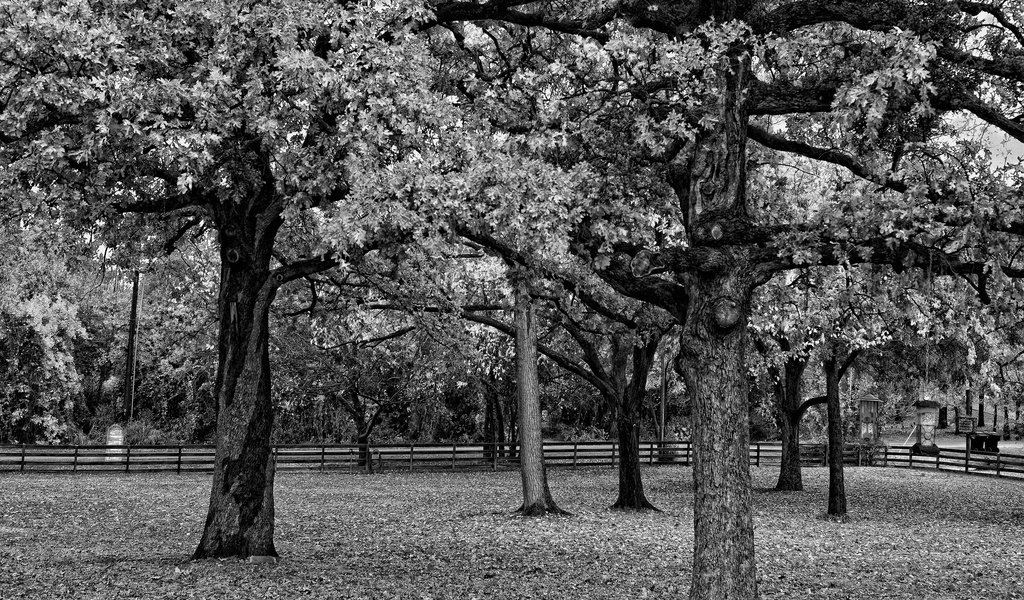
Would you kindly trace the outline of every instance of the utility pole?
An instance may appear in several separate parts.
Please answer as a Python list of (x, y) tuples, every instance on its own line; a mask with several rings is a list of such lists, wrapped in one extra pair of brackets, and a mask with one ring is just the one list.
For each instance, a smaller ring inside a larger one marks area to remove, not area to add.
[(661, 395), (660, 412), (660, 420), (659, 435), (661, 442), (667, 438), (666, 425), (666, 412), (667, 402), (668, 380), (668, 359), (667, 354), (663, 356), (662, 367)]
[(138, 311), (141, 294), (140, 273), (136, 270), (133, 278), (132, 299), (129, 320), (127, 355), (124, 383), (124, 404), (127, 415), (127, 420), (131, 421), (133, 417), (134, 405), (138, 335)]

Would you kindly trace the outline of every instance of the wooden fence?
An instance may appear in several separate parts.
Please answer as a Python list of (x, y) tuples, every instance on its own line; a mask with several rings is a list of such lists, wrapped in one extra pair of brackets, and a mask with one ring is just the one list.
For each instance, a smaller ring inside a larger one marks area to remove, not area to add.
[[(518, 468), (517, 448), (509, 445), (481, 444), (377, 444), (370, 445), (337, 444), (333, 445), (280, 445), (273, 447), (278, 470), (338, 470), (347, 472), (437, 470), (492, 470)], [(147, 446), (82, 446), (0, 445), (0, 471), (59, 472), (200, 472), (213, 470), (215, 447), (208, 445)], [(844, 449), (844, 463), (848, 465), (925, 468), (1010, 477), (1024, 477), (1024, 455), (942, 448), (938, 455), (912, 455), (910, 446), (869, 447), (848, 444)], [(544, 442), (545, 463), (553, 467), (614, 467), (620, 459), (618, 444), (606, 442)], [(640, 442), (639, 454), (641, 463), (689, 465), (693, 458), (692, 445), (686, 441), (658, 442)], [(752, 467), (778, 465), (781, 461), (781, 446), (778, 442), (750, 444), (749, 457)], [(810, 466), (827, 464), (827, 447), (823, 444), (801, 444), (801, 463)]]

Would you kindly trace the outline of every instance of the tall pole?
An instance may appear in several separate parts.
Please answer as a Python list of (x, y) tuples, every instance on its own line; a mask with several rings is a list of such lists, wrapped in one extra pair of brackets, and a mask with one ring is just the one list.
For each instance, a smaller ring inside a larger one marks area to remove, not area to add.
[(668, 379), (668, 359), (667, 354), (663, 356), (662, 367), (661, 395), (660, 412), (660, 418), (659, 437), (663, 442), (666, 438), (666, 411), (667, 401)]
[(124, 404), (128, 422), (133, 418), (137, 356), (138, 320), (138, 310), (141, 293), (140, 274), (136, 269), (133, 278), (132, 300), (129, 321), (126, 365), (124, 383)]

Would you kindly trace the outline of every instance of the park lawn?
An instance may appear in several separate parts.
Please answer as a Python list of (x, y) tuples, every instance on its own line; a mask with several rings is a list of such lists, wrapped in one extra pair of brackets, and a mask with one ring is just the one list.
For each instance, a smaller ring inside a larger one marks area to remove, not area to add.
[[(684, 598), (688, 588), (693, 535), (689, 468), (653, 467), (644, 471), (649, 496), (664, 513), (627, 514), (605, 510), (614, 501), (615, 471), (554, 469), (549, 475), (556, 500), (575, 516), (527, 520), (510, 516), (521, 490), (517, 472), (344, 474), (340, 473), (279, 473), (277, 483), (277, 547), (284, 560), (274, 566), (233, 560), (188, 562), (206, 514), (209, 475), (137, 474), (126, 475), (0, 474), (0, 599), (226, 598), (505, 599), (527, 598), (582, 599)], [(754, 469), (756, 540), (762, 598), (1024, 598), (1024, 483), (920, 470), (847, 468), (846, 477), (852, 519), (843, 524), (823, 518), (828, 472), (820, 468), (805, 468), (805, 493), (771, 493), (775, 468)]]

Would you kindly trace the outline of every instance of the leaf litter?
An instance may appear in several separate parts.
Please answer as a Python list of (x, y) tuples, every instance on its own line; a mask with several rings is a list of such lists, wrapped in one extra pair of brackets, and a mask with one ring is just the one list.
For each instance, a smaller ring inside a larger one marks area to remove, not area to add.
[[(369, 476), (337, 473), (278, 473), (276, 490), (276, 543), (283, 560), (273, 565), (232, 560), (188, 561), (201, 533), (209, 494), (209, 474), (4, 474), (0, 480), (0, 599), (219, 598), (462, 600), (679, 598), (687, 596), (693, 540), (691, 470), (673, 466), (644, 468), (647, 495), (663, 512), (632, 513), (608, 510), (615, 497), (616, 473), (611, 470), (551, 470), (549, 476), (556, 501), (574, 515), (529, 520), (513, 515), (521, 490), (518, 473), (386, 473)], [(825, 469), (804, 469), (805, 492), (769, 492), (777, 473), (773, 468), (754, 468), (755, 541), (762, 598), (882, 598), (895, 599), (1024, 598), (1024, 487), (1018, 482), (927, 471), (848, 467), (845, 476), (851, 517), (844, 523), (824, 518), (828, 479)]]

